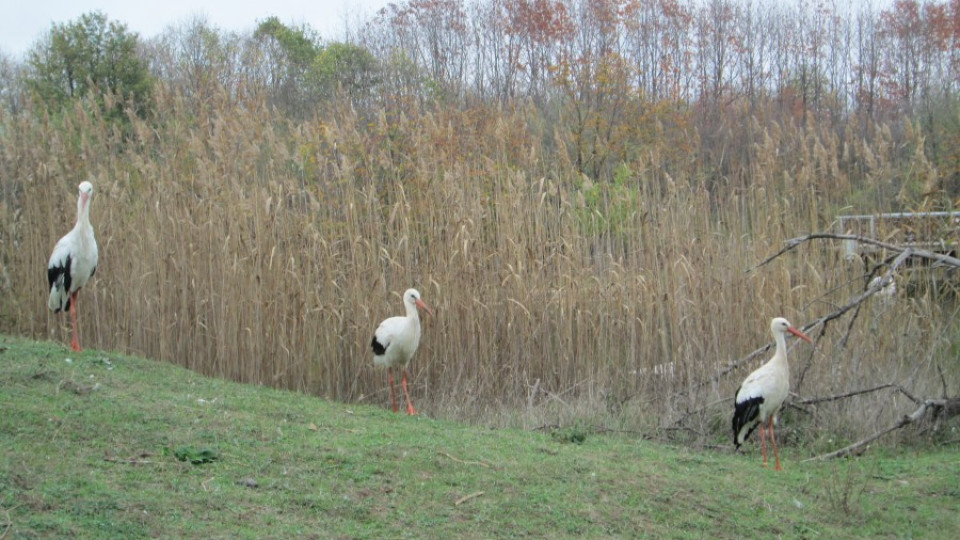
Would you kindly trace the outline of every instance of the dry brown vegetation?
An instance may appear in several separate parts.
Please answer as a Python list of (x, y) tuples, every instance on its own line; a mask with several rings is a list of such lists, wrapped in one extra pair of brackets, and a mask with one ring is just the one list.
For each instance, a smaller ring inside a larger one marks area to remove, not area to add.
[[(465, 99), (456, 106), (395, 96), (364, 103), (326, 100), (310, 114), (285, 115), (262, 89), (198, 78), (189, 84), (158, 80), (152, 113), (113, 122), (80, 99), (59, 114), (0, 110), (1, 331), (62, 340), (68, 323), (45, 310), (44, 265), (55, 240), (73, 225), (76, 184), (90, 178), (97, 189), (91, 215), (101, 248), (99, 273), (79, 297), (81, 332), (85, 346), (129, 352), (184, 365), (208, 375), (297, 390), (341, 401), (387, 403), (386, 375), (373, 367), (368, 342), (378, 320), (401, 312), (401, 291), (416, 286), (437, 315), (425, 319), (423, 340), (411, 366), (413, 397), (423, 413), (494, 425), (551, 426), (578, 423), (726, 445), (735, 387), (766, 354), (726, 369), (770, 341), (768, 321), (777, 315), (803, 326), (861, 293), (874, 268), (843, 259), (839, 244), (811, 243), (748, 272), (797, 235), (830, 229), (838, 213), (885, 211), (894, 199), (901, 208), (942, 209), (953, 205), (938, 187), (937, 169), (925, 158), (924, 133), (909, 117), (896, 125), (851, 117), (843, 123), (779, 108), (773, 100), (744, 104), (734, 99), (704, 115), (675, 103), (622, 109), (615, 150), (593, 148), (610, 167), (586, 167), (578, 127), (547, 116), (538, 105)], [(781, 433), (812, 444), (867, 435), (915, 408), (902, 390), (921, 399), (957, 392), (956, 308), (947, 276), (917, 267), (903, 273), (902, 292), (892, 304), (870, 299), (861, 309), (817, 329), (816, 347), (801, 344), (791, 350), (795, 403)], [(834, 402), (809, 400), (882, 385), (885, 389)], [(558, 100), (561, 117), (577, 108)]]
[[(44, 263), (54, 240), (72, 224), (75, 183), (92, 177), (98, 190), (91, 215), (101, 244), (101, 270), (80, 299), (81, 331), (88, 346), (134, 352), (226, 378), (294, 389), (338, 400), (385, 402), (384, 375), (372, 366), (367, 342), (376, 322), (401, 310), (399, 295), (408, 286), (418, 286), (437, 316), (426, 319), (423, 344), (412, 365), (414, 394), (425, 413), (495, 424), (564, 424), (579, 420), (648, 433), (680, 427), (701, 437), (725, 436), (730, 396), (752, 363), (696, 390), (689, 390), (768, 341), (767, 320), (780, 314), (803, 326), (863, 289), (864, 266), (843, 260), (835, 245), (813, 244), (752, 272), (745, 272), (800, 232), (827, 228), (847, 189), (842, 179), (822, 173), (832, 167), (821, 143), (793, 127), (767, 133), (768, 146), (755, 148), (757, 168), (742, 172), (751, 189), (707, 189), (693, 178), (675, 178), (661, 171), (655, 145), (648, 160), (632, 164), (624, 191), (592, 185), (561, 154), (549, 154), (525, 125), (523, 114), (484, 110), (374, 118), (371, 125), (351, 113), (298, 123), (280, 119), (260, 102), (230, 109), (225, 98), (207, 108), (193, 107), (165, 89), (157, 100), (169, 120), (156, 129), (133, 117), (134, 142), (127, 142), (102, 119), (78, 108), (59, 125), (28, 119), (7, 119), (6, 169), (19, 179), (3, 207), (4, 266), (3, 331), (61, 340), (67, 324), (44, 309)], [(950, 367), (956, 315), (926, 287), (916, 287), (892, 305), (866, 305), (845, 345), (838, 344), (845, 328), (829, 327), (813, 348), (802, 344), (791, 352), (797, 393), (802, 397), (821, 396), (886, 383), (902, 384), (918, 395), (940, 395), (939, 366)], [(808, 410), (823, 425), (852, 437), (901, 414), (897, 394), (881, 393)], [(772, 148), (799, 144), (805, 157), (800, 168), (788, 170)], [(653, 366), (673, 362), (672, 374)]]

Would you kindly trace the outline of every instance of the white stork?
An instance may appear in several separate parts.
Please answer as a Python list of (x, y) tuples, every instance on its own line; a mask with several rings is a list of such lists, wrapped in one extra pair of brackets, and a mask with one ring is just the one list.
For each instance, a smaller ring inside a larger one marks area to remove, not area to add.
[(397, 402), (394, 389), (395, 381), (393, 375), (393, 367), (400, 367), (402, 371), (402, 386), (407, 402), (407, 412), (410, 416), (416, 414), (408, 393), (406, 368), (417, 349), (421, 335), (421, 328), (418, 307), (422, 308), (432, 315), (434, 314), (421, 299), (418, 291), (414, 289), (407, 289), (403, 295), (403, 299), (406, 311), (406, 316), (397, 316), (388, 318), (381, 322), (374, 334), (371, 344), (374, 355), (375, 364), (388, 369), (391, 397), (394, 412), (398, 412)]
[(735, 447), (739, 448), (759, 423), (764, 467), (768, 466), (765, 441), (765, 426), (769, 427), (770, 438), (776, 461), (776, 470), (781, 470), (774, 432), (774, 418), (788, 394), (789, 388), (789, 371), (785, 333), (788, 332), (812, 344), (810, 337), (794, 327), (784, 318), (778, 317), (771, 320), (770, 329), (776, 343), (776, 351), (772, 359), (748, 375), (735, 394), (735, 410), (732, 422)]
[(75, 351), (81, 351), (78, 336), (77, 311), (76, 303), (79, 291), (95, 273), (98, 262), (98, 248), (89, 218), (90, 204), (93, 194), (93, 186), (88, 180), (79, 184), (79, 193), (77, 207), (77, 221), (73, 229), (57, 242), (48, 263), (48, 279), (50, 287), (48, 307), (55, 312), (69, 310), (72, 318), (73, 333), (71, 348)]

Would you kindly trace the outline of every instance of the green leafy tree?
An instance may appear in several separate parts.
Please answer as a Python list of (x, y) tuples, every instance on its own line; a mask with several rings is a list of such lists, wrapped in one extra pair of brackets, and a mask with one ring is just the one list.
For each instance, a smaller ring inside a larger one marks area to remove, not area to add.
[[(57, 110), (76, 98), (81, 98), (93, 93), (101, 107), (107, 108), (106, 94), (122, 96), (127, 103), (132, 103), (141, 114), (149, 109), (152, 97), (152, 80), (145, 62), (137, 55), (138, 35), (127, 31), (126, 25), (109, 20), (101, 11), (82, 15), (77, 21), (53, 25), (48, 37), (28, 53), (26, 81), (29, 89), (51, 110)], [(115, 102), (111, 110), (104, 112), (117, 115), (122, 114), (123, 102)]]
[(259, 23), (253, 36), (261, 46), (267, 67), (269, 88), (275, 102), (289, 113), (302, 116), (310, 114), (314, 105), (342, 90), (352, 97), (360, 99), (367, 98), (380, 79), (378, 62), (368, 50), (360, 46), (347, 43), (335, 42), (322, 47), (315, 33), (308, 28), (292, 28), (282, 23), (274, 16)]
[(325, 46), (316, 59), (311, 70), (318, 92), (322, 95), (330, 95), (341, 90), (356, 98), (366, 97), (379, 81), (380, 77), (377, 61), (369, 51), (363, 47), (347, 43), (336, 42)]
[(313, 99), (308, 89), (308, 73), (320, 51), (317, 37), (307, 28), (292, 28), (285, 25), (276, 17), (269, 17), (258, 25), (253, 37), (262, 45), (269, 74), (268, 82), (274, 101), (289, 113), (303, 115), (307, 113)]

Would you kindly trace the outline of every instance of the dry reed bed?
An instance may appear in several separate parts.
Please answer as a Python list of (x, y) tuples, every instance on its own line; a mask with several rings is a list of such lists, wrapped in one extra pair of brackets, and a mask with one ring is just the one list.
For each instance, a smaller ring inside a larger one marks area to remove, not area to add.
[[(4, 118), (2, 238), (9, 285), (3, 293), (2, 331), (62, 340), (67, 321), (51, 316), (44, 307), (44, 264), (55, 239), (73, 224), (75, 184), (90, 176), (98, 189), (91, 216), (101, 245), (101, 270), (79, 301), (85, 346), (134, 352), (231, 379), (294, 389), (340, 400), (386, 403), (385, 376), (372, 367), (367, 343), (378, 320), (401, 311), (399, 295), (407, 286), (418, 286), (437, 316), (425, 320), (424, 340), (412, 366), (415, 400), (426, 413), (494, 424), (542, 425), (589, 419), (629, 429), (684, 427), (704, 438), (726, 433), (730, 398), (738, 382), (759, 360), (694, 391), (689, 388), (769, 341), (767, 320), (781, 314), (800, 325), (830, 310), (862, 287), (862, 267), (846, 264), (831, 246), (812, 245), (751, 273), (745, 270), (779, 249), (787, 238), (826, 227), (851, 184), (836, 163), (839, 152), (836, 140), (794, 128), (772, 126), (754, 150), (754, 165), (725, 184), (695, 170), (666, 173), (655, 149), (631, 167), (630, 182), (639, 192), (608, 190), (593, 202), (565, 155), (548, 151), (520, 112), (381, 113), (365, 120), (353, 112), (331, 112), (323, 120), (293, 125), (253, 99), (239, 106), (223, 96), (200, 105), (161, 91), (158, 127), (133, 119), (134, 144), (123, 144), (116, 129), (80, 108), (60, 122)], [(801, 396), (826, 395), (888, 382), (906, 383), (916, 394), (940, 393), (936, 365), (947, 357), (953, 319), (926, 295), (876, 310), (864, 310), (845, 348), (838, 345), (847, 320), (828, 329), (814, 350), (804, 344), (792, 351), (795, 372), (804, 369)], [(860, 398), (864, 407), (828, 405), (815, 409), (816, 425), (844, 429), (853, 437), (904, 412), (882, 394)], [(795, 160), (775, 157), (785, 147), (797, 151)], [(653, 366), (673, 363), (669, 375)]]

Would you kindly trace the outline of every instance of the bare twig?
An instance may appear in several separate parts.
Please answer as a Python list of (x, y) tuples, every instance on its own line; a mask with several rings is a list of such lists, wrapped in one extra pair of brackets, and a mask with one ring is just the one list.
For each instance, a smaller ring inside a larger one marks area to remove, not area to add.
[(12, 527), (12, 520), (10, 516), (10, 512), (23, 505), (17, 505), (3, 511), (6, 515), (6, 523), (3, 524), (4, 528), (3, 532), (0, 535), (0, 540), (3, 540), (9, 532)]
[(467, 461), (459, 459), (453, 456), (448, 453), (442, 451), (438, 451), (438, 454), (442, 455), (454, 461), (462, 464), (471, 465), (476, 465), (486, 467), (491, 467), (491, 465), (487, 463), (479, 461)]
[(884, 242), (868, 237), (858, 235), (826, 233), (814, 233), (788, 240), (784, 248), (755, 266), (750, 268), (745, 272), (749, 273), (769, 263), (785, 253), (792, 250), (806, 242), (818, 239), (841, 240), (851, 240), (859, 243), (877, 246), (896, 253), (911, 252), (910, 256), (933, 260), (951, 266), (960, 268), (960, 259), (934, 252), (910, 247), (904, 247)]
[(486, 492), (482, 491), (478, 491), (462, 497), (454, 502), (455, 506), (459, 506), (467, 501), (483, 495)]
[(4, 539), (12, 526), (12, 522), (9, 515), (9, 512), (7, 512), (7, 519), (6, 523), (2, 524), (4, 525), (4, 529), (0, 535), (0, 540)]
[(942, 398), (947, 398), (947, 385), (943, 371), (939, 362), (936, 366), (940, 377), (943, 390)]
[(104, 461), (115, 463), (119, 463), (136, 465), (145, 464), (150, 464), (154, 463), (153, 461), (141, 459), (131, 458), (127, 459), (115, 458), (106, 457), (108, 458), (104, 458)]
[(888, 383), (871, 388), (853, 391), (842, 394), (824, 397), (803, 399), (800, 400), (796, 403), (806, 405), (815, 404), (833, 401), (864, 394), (870, 393), (884, 389), (891, 388), (899, 388), (899, 385)]
[(922, 400), (914, 396), (901, 386), (898, 385), (897, 388), (898, 391), (905, 396), (914, 403), (918, 405), (922, 403)]
[(926, 400), (921, 404), (919, 408), (909, 415), (905, 415), (897, 422), (893, 425), (862, 440), (848, 446), (832, 452), (804, 460), (804, 461), (825, 460), (845, 456), (854, 452), (887, 434), (917, 421), (923, 417), (930, 408), (934, 409), (943, 408), (946, 404), (948, 400)]

